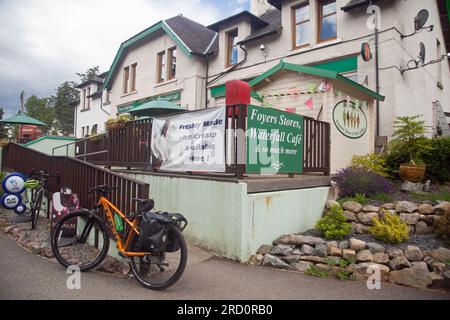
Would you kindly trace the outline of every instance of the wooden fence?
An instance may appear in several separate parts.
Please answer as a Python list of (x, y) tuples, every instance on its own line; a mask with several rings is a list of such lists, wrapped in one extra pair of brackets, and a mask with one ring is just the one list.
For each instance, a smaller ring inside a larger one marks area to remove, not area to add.
[[(137, 167), (152, 170), (150, 166), (151, 156), (151, 130), (152, 126), (151, 119), (123, 123), (121, 127), (108, 130), (108, 134), (77, 142), (76, 156), (92, 163), (108, 166)], [(330, 124), (310, 118), (304, 116), (304, 147), (303, 160), (305, 173), (322, 173), (329, 176), (330, 170)], [(245, 147), (246, 116), (245, 112), (238, 112), (240, 107), (228, 106), (227, 111), (226, 134), (225, 139), (227, 154), (226, 173), (242, 177), (245, 172), (245, 159), (238, 159), (238, 157), (246, 154)], [(103, 151), (107, 152), (96, 154)]]
[(33, 169), (38, 170), (43, 170), (50, 174), (59, 176), (58, 182), (56, 179), (49, 179), (46, 187), (49, 192), (57, 192), (64, 186), (69, 186), (79, 196), (82, 207), (88, 208), (92, 208), (95, 204), (96, 199), (94, 194), (89, 193), (89, 189), (98, 185), (104, 184), (118, 189), (112, 191), (108, 197), (121, 210), (125, 213), (132, 212), (136, 212), (136, 203), (132, 203), (132, 198), (149, 198), (149, 185), (139, 181), (74, 158), (63, 156), (50, 156), (14, 143), (10, 143), (2, 150), (2, 163), (4, 169), (10, 169), (28, 175)]

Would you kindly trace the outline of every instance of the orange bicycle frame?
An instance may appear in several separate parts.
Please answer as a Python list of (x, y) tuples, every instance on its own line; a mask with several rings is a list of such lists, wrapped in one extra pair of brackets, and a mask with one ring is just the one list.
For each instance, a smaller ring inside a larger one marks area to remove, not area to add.
[[(128, 257), (137, 256), (144, 256), (150, 254), (147, 252), (130, 252), (128, 251), (130, 243), (132, 238), (139, 235), (138, 224), (137, 220), (131, 221), (113, 204), (104, 196), (100, 196), (99, 200), (98, 205), (102, 206), (106, 214), (106, 219), (112, 223), (112, 227), (111, 229), (116, 239), (116, 244), (118, 249), (121, 254)], [(117, 213), (126, 223), (130, 228), (127, 235), (125, 243), (124, 244), (121, 237), (116, 230), (116, 225), (114, 220), (113, 213)]]

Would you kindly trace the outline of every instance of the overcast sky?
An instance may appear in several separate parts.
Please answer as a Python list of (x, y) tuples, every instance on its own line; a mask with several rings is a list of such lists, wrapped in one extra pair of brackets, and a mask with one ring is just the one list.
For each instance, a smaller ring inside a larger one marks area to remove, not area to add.
[(91, 66), (100, 66), (100, 71), (108, 70), (121, 42), (159, 21), (180, 14), (206, 25), (237, 12), (249, 9), (249, 0), (109, 0), (0, 0), (0, 107), (4, 108), (7, 115), (12, 115), (18, 112), (20, 91), (25, 89), (26, 97), (34, 94), (40, 97), (52, 95), (59, 84), (67, 80), (77, 80), (76, 72), (83, 72)]

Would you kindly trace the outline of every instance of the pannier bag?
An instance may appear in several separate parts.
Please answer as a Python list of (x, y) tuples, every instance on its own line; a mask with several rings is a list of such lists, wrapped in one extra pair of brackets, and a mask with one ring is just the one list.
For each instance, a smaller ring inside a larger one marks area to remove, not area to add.
[(170, 224), (174, 225), (181, 230), (183, 231), (187, 224), (185, 217), (180, 214), (172, 214), (165, 212), (145, 212), (143, 215), (140, 228), (139, 241), (140, 250), (156, 253), (163, 251), (168, 252), (174, 252), (179, 250), (179, 244), (171, 229)]

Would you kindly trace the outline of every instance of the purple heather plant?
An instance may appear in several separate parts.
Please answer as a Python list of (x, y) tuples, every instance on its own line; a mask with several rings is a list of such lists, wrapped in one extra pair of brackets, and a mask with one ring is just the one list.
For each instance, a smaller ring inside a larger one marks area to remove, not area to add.
[(348, 167), (337, 172), (335, 180), (340, 190), (340, 195), (343, 197), (352, 197), (358, 194), (364, 194), (368, 197), (375, 194), (384, 193), (388, 194), (394, 191), (394, 185), (386, 178), (373, 172), (370, 172), (361, 168)]

